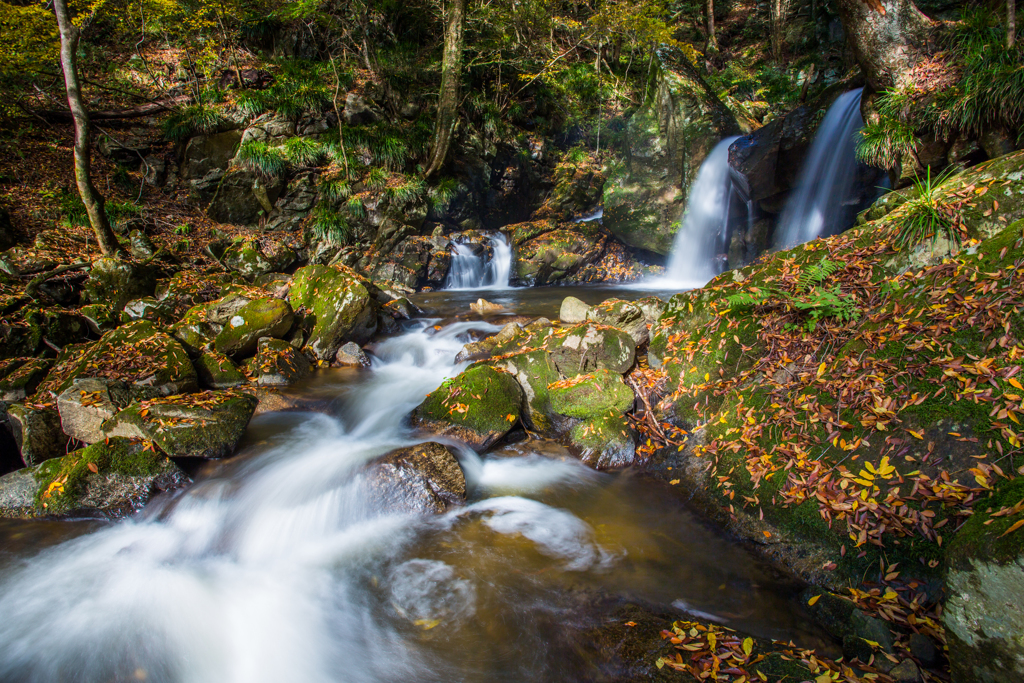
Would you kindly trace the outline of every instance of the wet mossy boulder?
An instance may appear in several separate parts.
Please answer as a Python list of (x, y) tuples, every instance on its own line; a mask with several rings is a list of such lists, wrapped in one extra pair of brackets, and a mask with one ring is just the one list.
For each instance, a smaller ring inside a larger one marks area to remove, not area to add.
[(45, 378), (53, 364), (53, 360), (42, 358), (19, 358), (0, 361), (0, 401), (20, 401), (35, 393), (37, 388)]
[(336, 354), (341, 345), (349, 340), (362, 345), (370, 340), (377, 327), (377, 305), (367, 288), (355, 272), (343, 266), (309, 265), (296, 271), (289, 294), (289, 301), (294, 309), (304, 308), (306, 313), (304, 321), (312, 324), (305, 347), (319, 360), (331, 360)]
[(555, 412), (564, 416), (584, 419), (606, 414), (610, 411), (621, 415), (632, 409), (634, 401), (633, 391), (625, 385), (620, 374), (606, 369), (599, 368), (590, 373), (555, 382), (548, 386), (551, 408)]
[(568, 434), (570, 444), (582, 462), (590, 467), (601, 470), (618, 469), (632, 465), (636, 459), (636, 434), (626, 417), (616, 409), (609, 410), (583, 419), (573, 425)]
[(945, 561), (947, 597), (943, 613), (953, 677), (959, 683), (993, 683), (997, 681), (1024, 680), (1024, 612), (1020, 609), (1021, 597), (1024, 593), (1024, 530), (1017, 526), (1024, 518), (1024, 477), (999, 484), (993, 495), (976, 503), (975, 512), (957, 533), (947, 551)]
[(385, 511), (392, 513), (441, 513), (466, 501), (466, 481), (462, 470), (452, 452), (445, 445), (429, 442), (394, 450), (374, 461), (368, 466), (364, 477), (374, 501), (379, 501)]
[(68, 437), (62, 432), (58, 411), (48, 408), (35, 408), (20, 404), (13, 404), (7, 407), (8, 418), (22, 461), (27, 466), (36, 465), (46, 460), (64, 455), (67, 451)]
[(84, 294), (90, 303), (107, 305), (116, 312), (120, 312), (130, 300), (152, 296), (156, 286), (156, 271), (151, 265), (110, 257), (103, 257), (93, 262), (84, 286)]
[(138, 320), (147, 320), (155, 323), (168, 324), (175, 320), (174, 312), (171, 308), (153, 297), (145, 297), (128, 301), (121, 313), (121, 321), (126, 323)]
[(110, 306), (103, 304), (89, 304), (79, 309), (79, 314), (84, 318), (92, 333), (100, 336), (116, 328), (120, 323), (120, 316), (114, 312)]
[(637, 306), (629, 302), (617, 299), (610, 299), (587, 309), (586, 319), (599, 324), (611, 326), (622, 330), (629, 334), (636, 345), (640, 345), (648, 341), (647, 319), (643, 311)]
[(548, 386), (559, 380), (560, 376), (548, 352), (542, 348), (509, 355), (498, 360), (491, 361), (491, 365), (501, 368), (516, 379), (524, 393), (524, 407), (523, 418), (528, 427), (542, 433), (550, 433), (556, 428), (551, 419), (552, 410)]
[(558, 342), (552, 342), (551, 356), (556, 366), (563, 376), (570, 377), (599, 368), (607, 369), (620, 374), (628, 372), (635, 362), (636, 344), (629, 334), (619, 329), (594, 323), (588, 323), (572, 327), (560, 332)]
[(102, 427), (105, 421), (127, 406), (131, 400), (128, 386), (123, 382), (98, 378), (86, 378), (75, 380), (56, 400), (62, 428), (65, 434), (86, 444), (90, 444), (104, 440), (107, 436)]
[(258, 386), (281, 386), (293, 384), (309, 376), (312, 372), (312, 366), (302, 351), (285, 341), (268, 338), (264, 338), (259, 341), (257, 353), (251, 364), (252, 374)]
[(216, 338), (214, 344), (217, 352), (234, 357), (245, 357), (255, 352), (258, 340), (263, 337), (282, 338), (289, 332), (294, 321), (294, 315), (289, 302), (274, 298), (264, 298), (251, 301), (240, 308), (226, 323)]
[(235, 363), (226, 355), (211, 351), (203, 354), (197, 358), (194, 362), (200, 384), (205, 388), (217, 390), (233, 388), (247, 384), (248, 380)]
[(136, 398), (148, 398), (195, 391), (198, 387), (195, 369), (182, 345), (172, 337), (160, 331), (150, 321), (134, 321), (108, 333), (98, 341), (63, 359), (59, 358), (43, 388), (50, 390), (55, 396), (69, 387), (75, 378), (94, 377), (122, 380), (129, 384), (132, 396)]
[(188, 485), (191, 480), (165, 456), (145, 447), (142, 443), (116, 438), (104, 443), (98, 443), (33, 467), (17, 471), (0, 478), (0, 517), (33, 517), (37, 516), (88, 515), (117, 519), (136, 513), (156, 494)]
[(294, 263), (297, 259), (297, 253), (285, 244), (277, 244), (269, 253), (265, 252), (260, 242), (253, 240), (239, 242), (232, 245), (225, 251), (222, 260), (225, 266), (251, 282), (260, 276), (268, 273), (282, 271)]
[(577, 230), (557, 229), (540, 235), (525, 241), (515, 250), (515, 258), (513, 266), (513, 275), (516, 282), (531, 286), (538, 286), (568, 280), (583, 267), (599, 259), (603, 249), (604, 241), (598, 234), (585, 234)]
[(472, 367), (459, 375), (446, 381), (442, 386), (429, 394), (412, 415), (413, 425), (428, 432), (452, 437), (464, 442), (476, 450), (485, 450), (509, 432), (521, 415), (523, 396), (523, 391), (513, 376), (489, 366), (482, 365)]
[(167, 397), (133, 403), (103, 424), (103, 428), (108, 436), (134, 438), (153, 441), (167, 456), (212, 459), (224, 458), (232, 453), (245, 431), (259, 400), (250, 394), (223, 392), (204, 392), (181, 396)]

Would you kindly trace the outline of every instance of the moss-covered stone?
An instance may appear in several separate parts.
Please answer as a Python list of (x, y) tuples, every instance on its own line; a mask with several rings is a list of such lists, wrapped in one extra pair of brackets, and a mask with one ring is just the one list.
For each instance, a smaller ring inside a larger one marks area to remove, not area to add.
[(242, 357), (250, 355), (256, 351), (257, 342), (261, 337), (283, 338), (290, 330), (294, 321), (294, 315), (289, 302), (274, 298), (265, 298), (251, 301), (240, 308), (236, 314), (229, 319), (215, 339), (215, 347), (218, 352), (229, 356)]
[(265, 252), (259, 241), (241, 241), (230, 246), (225, 252), (222, 259), (224, 265), (251, 281), (264, 274), (283, 270), (296, 261), (297, 255), (291, 248), (283, 244), (278, 244), (269, 254)]
[(194, 362), (200, 384), (205, 388), (217, 390), (232, 388), (248, 384), (248, 380), (238, 367), (226, 355), (211, 351), (203, 354), (197, 358)]
[(116, 328), (121, 323), (120, 318), (113, 310), (110, 306), (103, 304), (89, 304), (79, 309), (79, 313), (85, 320), (87, 324), (93, 333), (100, 336)]
[(572, 378), (552, 383), (548, 388), (552, 410), (562, 415), (579, 418), (589, 418), (605, 414), (611, 411), (622, 415), (633, 407), (634, 399), (633, 391), (625, 385), (620, 374), (606, 369), (599, 368), (590, 373), (576, 376)]
[(256, 382), (260, 386), (282, 386), (292, 384), (301, 380), (310, 375), (312, 371), (311, 364), (302, 351), (283, 340), (264, 338), (259, 341), (257, 354), (251, 363), (252, 373)]
[(13, 431), (14, 438), (20, 453), (22, 462), (28, 467), (65, 454), (68, 439), (61, 429), (59, 416), (56, 410), (48, 408), (35, 408), (20, 404), (12, 404), (6, 409)]
[(412, 421), (415, 426), (436, 434), (451, 436), (465, 442), (474, 449), (484, 450), (510, 431), (521, 415), (523, 398), (523, 391), (513, 376), (486, 365), (472, 367), (454, 378), (448, 380), (439, 388), (429, 394), (412, 415)]
[(312, 324), (305, 347), (319, 360), (331, 360), (341, 345), (347, 341), (363, 344), (370, 340), (377, 327), (376, 304), (356, 272), (342, 266), (309, 265), (296, 271), (288, 298), (293, 308), (305, 308), (306, 314), (304, 321)]
[(33, 394), (46, 376), (53, 364), (53, 360), (41, 358), (22, 358), (0, 361), (0, 400), (7, 401), (20, 401)]
[(523, 413), (524, 422), (534, 431), (551, 434), (555, 428), (550, 416), (552, 412), (548, 386), (559, 380), (559, 374), (548, 352), (542, 348), (513, 354), (489, 363), (507, 372), (517, 380), (524, 394), (525, 409)]
[(65, 434), (85, 444), (91, 444), (105, 439), (106, 435), (102, 428), (105, 421), (127, 406), (130, 401), (128, 385), (120, 381), (95, 378), (74, 379), (76, 380), (57, 397), (57, 406), (60, 414), (61, 426)]
[(126, 323), (138, 320), (147, 320), (155, 323), (166, 324), (173, 322), (175, 317), (172, 309), (153, 297), (145, 297), (128, 301), (121, 313), (121, 322)]
[(607, 369), (623, 374), (633, 366), (635, 359), (636, 344), (626, 332), (615, 328), (592, 323), (575, 326), (560, 332), (558, 342), (550, 342), (552, 359), (562, 376), (570, 377), (599, 368)]
[(259, 401), (249, 394), (222, 392), (204, 392), (190, 395), (155, 399), (133, 403), (105, 423), (102, 428), (111, 437), (137, 438), (153, 441), (166, 454), (173, 457), (219, 459), (231, 454), (244, 433)]
[(91, 303), (108, 305), (113, 311), (120, 312), (128, 301), (138, 298), (151, 296), (154, 292), (156, 283), (156, 273), (152, 267), (132, 261), (108, 257), (104, 257), (93, 262), (88, 279), (84, 286), (85, 295)]
[(190, 479), (166, 457), (146, 448), (143, 443), (115, 438), (106, 443), (98, 443), (44, 463), (0, 477), (0, 517), (13, 517), (91, 513), (116, 519), (132, 514), (142, 508), (155, 494), (189, 484)]
[(569, 432), (569, 440), (582, 462), (595, 469), (618, 469), (634, 464), (636, 457), (636, 437), (635, 432), (626, 417), (618, 410), (613, 408), (603, 412), (590, 415), (573, 425)]
[(516, 249), (513, 267), (515, 281), (529, 285), (542, 285), (568, 280), (584, 266), (594, 262), (600, 258), (604, 242), (600, 236), (591, 234), (586, 235), (576, 229), (557, 229), (527, 240)]
[(588, 309), (586, 319), (599, 324), (611, 326), (626, 332), (633, 340), (636, 345), (640, 345), (648, 341), (648, 333), (646, 317), (643, 311), (632, 303), (617, 299), (609, 299)]

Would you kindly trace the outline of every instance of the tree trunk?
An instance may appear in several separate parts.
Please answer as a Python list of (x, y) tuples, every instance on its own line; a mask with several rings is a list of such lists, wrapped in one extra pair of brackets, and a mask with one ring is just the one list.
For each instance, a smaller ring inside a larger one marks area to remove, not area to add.
[(707, 0), (706, 5), (707, 32), (708, 34), (708, 49), (712, 51), (717, 51), (718, 47), (715, 33), (714, 0)]
[(1007, 10), (1007, 45), (1008, 49), (1012, 49), (1015, 44), (1015, 0), (1006, 0)]
[(933, 22), (918, 10), (912, 0), (839, 0), (838, 7), (844, 31), (871, 90), (880, 91), (900, 84), (909, 78), (911, 69), (927, 51)]
[(60, 34), (60, 59), (63, 71), (69, 106), (74, 122), (75, 132), (74, 155), (74, 165), (76, 184), (101, 250), (104, 255), (113, 255), (119, 251), (120, 247), (106, 216), (103, 198), (93, 185), (90, 170), (91, 157), (90, 146), (90, 127), (88, 115), (83, 103), (77, 71), (76, 56), (80, 30), (71, 22), (66, 0), (54, 0), (54, 7)]
[(425, 176), (429, 177), (438, 171), (444, 164), (455, 129), (459, 102), (463, 55), (463, 32), (465, 12), (465, 0), (451, 0), (448, 24), (446, 28), (442, 68), (442, 77), (432, 149)]

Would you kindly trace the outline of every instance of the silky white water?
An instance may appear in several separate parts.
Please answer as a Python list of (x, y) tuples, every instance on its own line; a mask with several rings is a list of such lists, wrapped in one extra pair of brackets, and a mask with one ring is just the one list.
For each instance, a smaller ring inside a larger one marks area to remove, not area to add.
[(791, 247), (821, 237), (836, 234), (850, 225), (851, 202), (856, 203), (854, 192), (857, 167), (856, 156), (856, 132), (864, 125), (860, 112), (861, 88), (840, 95), (828, 110), (818, 129), (792, 193), (787, 202), (775, 234), (774, 246), (784, 248)]
[(254, 419), (250, 445), (176, 498), (155, 501), (140, 516), (33, 551), (0, 557), (0, 680), (9, 683), (144, 681), (223, 683), (410, 681), (556, 681), (569, 677), (567, 655), (552, 642), (582, 588), (631, 595), (668, 604), (675, 600), (764, 635), (791, 638), (797, 623), (787, 600), (765, 584), (763, 570), (744, 554), (629, 477), (613, 477), (588, 470), (557, 445), (522, 442), (483, 458), (465, 448), (457, 450), (470, 492), (469, 504), (439, 516), (421, 517), (382, 510), (361, 474), (366, 463), (391, 449), (412, 442), (402, 423), (406, 414), (446, 378), (464, 369), (453, 360), (470, 333), (496, 332), (497, 325), (467, 321), (436, 331), (427, 323), (377, 345), (372, 369), (339, 386), (338, 415), (273, 413)]
[(732, 185), (731, 181), (728, 156), (729, 148), (738, 137), (729, 137), (719, 142), (704, 160), (690, 189), (681, 226), (674, 239), (672, 250), (665, 272), (653, 285), (688, 289), (702, 286), (721, 272), (724, 266), (723, 256), (727, 250), (729, 205)]
[(509, 287), (512, 258), (512, 249), (506, 237), (499, 232), (489, 236), (487, 241), (491, 249), (491, 255), (489, 259), (482, 255), (477, 255), (470, 244), (454, 244), (451, 263), (444, 290), (489, 289), (504, 289)]

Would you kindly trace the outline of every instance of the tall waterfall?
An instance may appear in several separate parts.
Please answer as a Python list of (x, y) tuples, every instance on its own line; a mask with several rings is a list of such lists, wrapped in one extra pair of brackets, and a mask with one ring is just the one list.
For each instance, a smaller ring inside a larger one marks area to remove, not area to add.
[(683, 287), (700, 287), (722, 271), (723, 263), (721, 256), (727, 251), (728, 219), (733, 192), (728, 157), (729, 147), (738, 137), (729, 137), (718, 143), (704, 161), (690, 190), (682, 224), (675, 238), (670, 258), (662, 284)]
[(488, 243), (493, 253), (488, 261), (483, 255), (475, 254), (471, 244), (454, 244), (452, 260), (444, 289), (449, 290), (482, 289), (501, 289), (509, 287), (512, 253), (511, 246), (503, 234), (497, 233), (488, 237)]
[(854, 195), (857, 166), (855, 155), (855, 134), (863, 125), (860, 109), (861, 89), (856, 89), (840, 96), (829, 109), (817, 132), (793, 193), (788, 200), (775, 235), (774, 243), (776, 247), (790, 247), (824, 236), (836, 234), (848, 226), (857, 199)]

